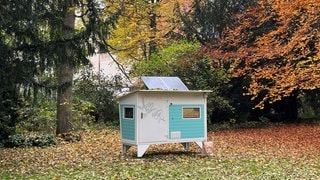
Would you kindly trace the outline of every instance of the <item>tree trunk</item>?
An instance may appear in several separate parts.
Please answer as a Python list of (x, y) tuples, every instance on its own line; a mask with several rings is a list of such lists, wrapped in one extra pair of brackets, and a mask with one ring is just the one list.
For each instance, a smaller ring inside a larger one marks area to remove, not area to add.
[(149, 1), (153, 4), (152, 7), (151, 12), (149, 12), (150, 28), (151, 32), (151, 36), (148, 38), (150, 38), (149, 47), (148, 59), (150, 59), (152, 53), (155, 53), (157, 50), (157, 44), (155, 40), (157, 28), (156, 30), (157, 23), (156, 20), (157, 15), (155, 9), (157, 1), (155, 0), (154, 0)]
[[(58, 67), (57, 68), (58, 83), (59, 85), (57, 95), (57, 123), (56, 134), (66, 133), (70, 131), (72, 127), (71, 125), (72, 115), (72, 92), (73, 76), (72, 55), (72, 51), (68, 45), (64, 45), (65, 49), (61, 52), (65, 52), (64, 54), (60, 54)], [(64, 22), (62, 36), (65, 37), (70, 37), (74, 33), (75, 19), (74, 10), (69, 10), (72, 8), (67, 8), (66, 15), (64, 19)], [(72, 7), (71, 5), (70, 3), (70, 7)]]
[(73, 74), (73, 70), (71, 66), (67, 64), (65, 64), (59, 68), (57, 73), (58, 77), (59, 86), (57, 94), (57, 125), (56, 134), (59, 134), (69, 132), (71, 128), (72, 112), (72, 88)]

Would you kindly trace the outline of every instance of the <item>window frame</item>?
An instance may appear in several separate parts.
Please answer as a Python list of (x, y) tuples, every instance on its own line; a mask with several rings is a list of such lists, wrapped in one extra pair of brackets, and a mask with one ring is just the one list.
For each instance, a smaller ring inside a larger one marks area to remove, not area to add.
[[(135, 106), (131, 105), (127, 105), (123, 106), (123, 114), (122, 115), (123, 119), (128, 120), (134, 120), (135, 118)], [(126, 109), (132, 109), (132, 117), (126, 117)]]
[[(182, 119), (187, 120), (196, 120), (201, 119), (201, 107), (199, 106), (183, 106), (182, 109)], [(198, 109), (199, 115), (196, 117), (185, 117), (184, 114), (184, 109)]]

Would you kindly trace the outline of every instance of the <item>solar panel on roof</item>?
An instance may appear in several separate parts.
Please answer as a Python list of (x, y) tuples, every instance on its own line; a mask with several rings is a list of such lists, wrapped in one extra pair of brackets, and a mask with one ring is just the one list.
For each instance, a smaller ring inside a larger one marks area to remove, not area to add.
[(142, 76), (141, 78), (144, 83), (147, 87), (148, 89), (152, 89), (171, 90), (188, 90), (188, 89), (184, 83), (183, 83), (179, 77), (165, 77), (147, 76)]

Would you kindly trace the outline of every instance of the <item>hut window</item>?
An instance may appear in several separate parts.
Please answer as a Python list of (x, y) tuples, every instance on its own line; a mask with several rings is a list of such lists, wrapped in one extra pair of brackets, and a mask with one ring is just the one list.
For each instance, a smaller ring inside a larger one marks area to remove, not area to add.
[(200, 108), (198, 107), (184, 107), (183, 110), (183, 118), (200, 118)]
[(133, 119), (133, 107), (124, 107), (124, 118), (129, 119)]

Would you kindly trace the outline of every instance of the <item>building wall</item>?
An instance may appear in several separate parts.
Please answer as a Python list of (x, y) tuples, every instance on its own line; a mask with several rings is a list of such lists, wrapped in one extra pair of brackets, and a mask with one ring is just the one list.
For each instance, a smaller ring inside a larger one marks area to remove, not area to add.
[[(105, 53), (99, 53), (94, 55), (88, 58), (91, 63), (92, 64), (94, 73), (98, 74), (99, 72), (103, 74), (100, 75), (107, 76), (123, 75), (121, 71), (117, 65), (112, 59), (109, 54)], [(115, 56), (114, 58), (116, 58)], [(128, 69), (129, 71), (129, 68)]]
[[(204, 138), (205, 134), (204, 109), (204, 105), (202, 104), (176, 104), (174, 105), (170, 105), (169, 108), (169, 129), (170, 139), (179, 139), (180, 135), (180, 139), (199, 138)], [(198, 118), (183, 118), (183, 114), (182, 109), (185, 107), (199, 107), (200, 109), (200, 117)]]
[[(191, 139), (197, 139), (206, 138), (206, 117), (205, 110), (206, 112), (205, 98), (203, 93), (183, 93), (172, 92), (174, 93), (166, 92), (156, 92), (138, 91), (129, 94), (119, 99), (120, 106), (121, 133), (123, 141), (136, 144), (141, 144), (173, 142), (176, 140), (181, 142), (184, 138), (188, 141)], [(182, 107), (200, 107), (200, 117), (195, 119), (182, 118)], [(129, 105), (134, 106), (135, 112), (133, 121), (123, 118), (123, 108)]]

